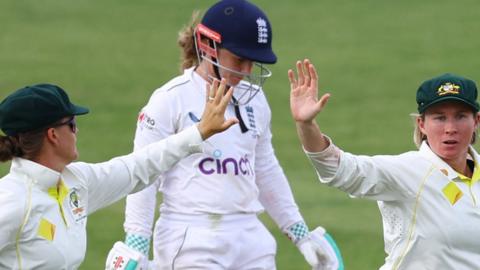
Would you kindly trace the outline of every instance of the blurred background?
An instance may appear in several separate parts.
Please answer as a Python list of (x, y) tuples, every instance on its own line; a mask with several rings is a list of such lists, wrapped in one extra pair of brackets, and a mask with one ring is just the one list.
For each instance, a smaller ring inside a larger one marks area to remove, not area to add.
[[(273, 140), (277, 155), (288, 177), (298, 204), (311, 230), (321, 224), (334, 236), (343, 253), (346, 269), (377, 270), (384, 260), (381, 218), (375, 202), (350, 198), (344, 193), (320, 184), (312, 168), (302, 152), (289, 111), (289, 85), (286, 71), (299, 59), (308, 58), (317, 66), (322, 90), (332, 94), (329, 104), (317, 120), (323, 130), (344, 150), (358, 154), (395, 154), (415, 149), (412, 139), (413, 122), (408, 114), (416, 111), (415, 91), (423, 80), (447, 72), (456, 73), (480, 81), (480, 63), (478, 59), (480, 4), (477, 0), (365, 1), (329, 0), (276, 1), (256, 0), (256, 4), (266, 12), (273, 26), (273, 47), (279, 59), (278, 64), (270, 66), (274, 76), (267, 80), (264, 90), (271, 104)], [(183, 0), (179, 1), (149, 0), (58, 1), (50, 0), (2, 0), (0, 4), (0, 99), (24, 85), (45, 82), (55, 83), (66, 89), (74, 102), (89, 107), (92, 114), (78, 118), (79, 128), (78, 145), (82, 161), (97, 162), (130, 152), (138, 113), (153, 91), (179, 73), (179, 50), (176, 45), (177, 31), (189, 22), (193, 10), (204, 10), (216, 1)], [(88, 249), (85, 261), (80, 269), (103, 269), (106, 256), (114, 242), (123, 239), (124, 200), (91, 215), (88, 224)], [(266, 215), (261, 216), (278, 241), (277, 269), (309, 269), (302, 256)], [(0, 175), (7, 174), (10, 164), (0, 164)]]

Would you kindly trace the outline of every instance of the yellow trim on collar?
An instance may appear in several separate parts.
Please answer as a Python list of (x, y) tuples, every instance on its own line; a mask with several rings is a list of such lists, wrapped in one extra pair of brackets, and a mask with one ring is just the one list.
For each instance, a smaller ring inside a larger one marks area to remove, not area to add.
[(474, 171), (472, 177), (470, 178), (462, 174), (457, 172), (460, 179), (471, 187), (477, 182), (480, 180), (480, 168), (477, 162), (474, 161), (475, 166), (474, 167)]
[(59, 207), (62, 218), (65, 224), (66, 226), (67, 224), (66, 219), (64, 214), (63, 203), (64, 200), (67, 196), (69, 192), (69, 189), (65, 186), (63, 181), (61, 180), (60, 180), (57, 185), (57, 186), (49, 188), (48, 191), (49, 196), (53, 198), (57, 203)]

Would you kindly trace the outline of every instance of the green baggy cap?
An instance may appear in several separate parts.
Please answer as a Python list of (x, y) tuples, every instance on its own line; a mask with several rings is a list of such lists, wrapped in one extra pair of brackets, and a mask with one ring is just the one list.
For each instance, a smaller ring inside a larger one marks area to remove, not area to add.
[(65, 117), (70, 116), (86, 114), (89, 112), (88, 108), (75, 105), (71, 103), (67, 94), (63, 89), (58, 86), (50, 84), (37, 84), (19, 89), (5, 98), (0, 104), (0, 129), (7, 135), (12, 136), (24, 132), (36, 130), (46, 127)]
[(447, 73), (436, 77), (435, 77), (426, 81), (421, 84), (417, 91), (416, 99), (419, 113), (423, 113), (429, 107), (440, 102), (449, 100), (460, 101), (470, 106), (475, 112), (479, 112), (479, 104), (477, 101), (477, 88), (475, 82), (471, 80), (454, 74)]

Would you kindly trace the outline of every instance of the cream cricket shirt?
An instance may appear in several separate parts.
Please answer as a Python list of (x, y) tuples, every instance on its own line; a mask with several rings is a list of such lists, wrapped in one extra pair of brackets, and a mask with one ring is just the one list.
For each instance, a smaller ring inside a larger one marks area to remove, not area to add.
[(377, 200), (383, 221), (385, 248), (387, 255), (385, 263), (380, 269), (429, 270), (480, 270), (480, 184), (477, 180), (479, 175), (479, 155), (471, 146), (469, 152), (476, 164), (472, 181), (465, 180), (447, 164), (432, 152), (428, 145), (424, 142), (418, 151), (414, 151), (395, 156), (361, 156), (343, 152), (332, 144), (322, 153), (307, 153), (318, 174), (320, 181), (329, 185), (340, 189), (356, 197), (361, 197)]
[(196, 127), (192, 127), (177, 135), (168, 138), (132, 154), (96, 164), (74, 163), (66, 167), (61, 174), (37, 163), (19, 158), (13, 160), (10, 173), (0, 180), (0, 269), (44, 269), (48, 270), (77, 269), (84, 259), (86, 248), (86, 228), (87, 216), (95, 211), (112, 203), (125, 196), (130, 192), (142, 189), (181, 158), (192, 152), (198, 152), (202, 139)]
[[(288, 182), (275, 156), (271, 141), (272, 136), (270, 129), (271, 112), (264, 93), (260, 91), (248, 104), (239, 106), (239, 110), (249, 131), (242, 133), (238, 124), (223, 132), (215, 135), (202, 143), (204, 152), (186, 157), (160, 178), (157, 186), (152, 186), (141, 192), (128, 196), (126, 211), (125, 229), (129, 233), (150, 237), (158, 188), (163, 194), (163, 203), (160, 210), (163, 213), (176, 213), (197, 215), (202, 214), (237, 214), (262, 212), (264, 206), (281, 229), (302, 220), (303, 220), (294, 201)], [(154, 92), (147, 105), (140, 112), (135, 139), (135, 149), (139, 149), (151, 143), (181, 131), (197, 123), (202, 116), (206, 98), (206, 81), (191, 69), (184, 70), (184, 74), (175, 78)], [(234, 106), (229, 103), (225, 115), (226, 119), (235, 117)]]

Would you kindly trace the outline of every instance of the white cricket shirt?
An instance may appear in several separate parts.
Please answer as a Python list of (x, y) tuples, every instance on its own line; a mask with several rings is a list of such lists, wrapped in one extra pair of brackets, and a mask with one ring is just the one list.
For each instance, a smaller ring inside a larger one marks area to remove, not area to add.
[[(424, 141), (419, 150), (393, 156), (363, 156), (342, 152), (332, 144), (321, 153), (307, 153), (316, 170), (321, 182), (340, 189), (353, 196), (377, 200), (382, 217), (384, 233), (385, 249), (387, 256), (381, 270), (419, 270), (475, 270), (480, 268), (480, 183), (461, 181), (459, 174), (433, 152)], [(471, 146), (469, 152), (476, 165), (473, 176), (474, 180), (480, 176), (479, 155)]]
[[(127, 202), (125, 228), (127, 232), (150, 237), (155, 207), (157, 188), (163, 193), (163, 202), (159, 210), (163, 213), (202, 214), (226, 214), (259, 213), (264, 207), (282, 229), (296, 222), (303, 220), (294, 201), (286, 178), (275, 156), (271, 141), (272, 135), (270, 129), (271, 111), (262, 90), (246, 105), (239, 105), (240, 112), (249, 131), (245, 133), (241, 132), (239, 125), (234, 126), (222, 133), (215, 135), (203, 142), (203, 152), (184, 158), (170, 170), (159, 178), (158, 184), (138, 193), (128, 196)], [(202, 116), (206, 100), (206, 81), (191, 68), (184, 71), (184, 74), (173, 79), (153, 93), (148, 103), (140, 112), (134, 144), (137, 149), (183, 130), (197, 123)], [(235, 117), (234, 105), (229, 104), (224, 117), (228, 118)]]
[(32, 161), (20, 158), (13, 158), (10, 172), (0, 180), (0, 269), (43, 269), (48, 270), (77, 269), (84, 259), (86, 248), (86, 229), (87, 215), (120, 199), (130, 192), (139, 190), (156, 179), (160, 173), (165, 171), (181, 158), (191, 153), (200, 151), (201, 136), (195, 126), (183, 132), (127, 156), (119, 157), (103, 163), (91, 164), (78, 162), (68, 165), (63, 172), (59, 173)]

